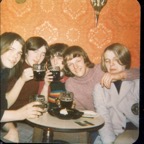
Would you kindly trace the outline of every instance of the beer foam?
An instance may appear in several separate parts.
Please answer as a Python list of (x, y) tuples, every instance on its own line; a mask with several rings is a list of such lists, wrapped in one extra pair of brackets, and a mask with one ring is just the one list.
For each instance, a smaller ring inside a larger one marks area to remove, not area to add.
[(74, 101), (70, 98), (64, 99), (65, 98), (61, 99), (61, 101), (65, 102), (69, 102)]

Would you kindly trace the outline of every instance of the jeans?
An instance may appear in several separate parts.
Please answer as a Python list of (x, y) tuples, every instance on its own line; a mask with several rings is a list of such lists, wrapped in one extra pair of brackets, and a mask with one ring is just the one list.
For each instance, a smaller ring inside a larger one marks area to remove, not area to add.
[(88, 143), (90, 144), (94, 144), (94, 142), (96, 139), (98, 135), (98, 132), (94, 131), (90, 132), (87, 134), (89, 135), (88, 138)]

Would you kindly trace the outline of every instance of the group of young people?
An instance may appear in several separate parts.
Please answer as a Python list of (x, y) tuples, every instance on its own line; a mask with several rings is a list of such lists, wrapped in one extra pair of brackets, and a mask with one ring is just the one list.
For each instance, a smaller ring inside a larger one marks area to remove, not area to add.
[[(89, 58), (84, 49), (77, 45), (69, 46), (64, 43), (56, 43), (49, 46), (47, 42), (41, 37), (31, 37), (25, 41), (19, 34), (11, 32), (6, 32), (0, 35), (1, 63), (0, 67), (1, 79), (0, 89), (1, 95), (0, 101), (1, 103), (1, 127), (9, 132), (3, 137), (3, 140), (7, 140), (15, 142), (20, 142), (16, 126), (11, 121), (23, 120), (27, 118), (35, 118), (41, 115), (44, 110), (38, 107), (33, 106), (41, 103), (37, 102), (33, 102), (29, 103), (29, 98), (30, 96), (38, 93), (44, 95), (49, 104), (49, 108), (56, 106), (55, 101), (62, 91), (69, 91), (74, 93), (74, 100), (76, 105), (76, 109), (87, 110), (92, 110), (98, 112), (104, 117), (105, 123), (104, 127), (98, 131), (98, 134), (94, 133), (94, 138), (91, 143), (97, 144), (98, 141), (108, 144), (112, 143), (115, 141), (121, 141), (125, 138), (121, 137), (117, 140), (118, 136), (126, 131), (128, 121), (137, 127), (134, 130), (126, 132), (131, 136), (134, 131), (138, 132), (139, 120), (139, 115), (131, 109), (139, 104), (139, 69), (130, 69), (131, 59), (129, 50), (123, 45), (119, 43), (112, 44), (106, 48), (102, 55), (101, 64), (94, 64)], [(47, 68), (44, 80), (39, 82), (33, 79), (33, 69), (32, 71), (33, 64), (39, 64), (44, 62)], [(53, 82), (53, 78), (49, 69), (49, 66), (60, 66), (61, 79), (57, 82)], [(132, 140), (129, 138), (125, 139), (129, 142), (135, 141), (137, 137)], [(116, 89), (118, 84), (118, 90)]]

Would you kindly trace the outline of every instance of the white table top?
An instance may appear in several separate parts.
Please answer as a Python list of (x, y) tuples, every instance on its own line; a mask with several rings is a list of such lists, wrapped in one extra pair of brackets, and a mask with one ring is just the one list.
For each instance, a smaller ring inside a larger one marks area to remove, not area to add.
[[(74, 119), (66, 120), (60, 119), (56, 117), (52, 116), (47, 112), (45, 113), (41, 116), (38, 118), (32, 119), (28, 119), (28, 121), (34, 124), (37, 124), (34, 126), (41, 126), (39, 127), (43, 126), (41, 127), (51, 128), (56, 131), (68, 131), (72, 132), (79, 131), (86, 131), (94, 129), (98, 129), (102, 127), (104, 123), (104, 119), (99, 115), (93, 118), (88, 118), (82, 117), (78, 119)], [(89, 125), (89, 124), (85, 126), (81, 126), (78, 124), (74, 122), (77, 121), (85, 121), (85, 120), (95, 125)]]

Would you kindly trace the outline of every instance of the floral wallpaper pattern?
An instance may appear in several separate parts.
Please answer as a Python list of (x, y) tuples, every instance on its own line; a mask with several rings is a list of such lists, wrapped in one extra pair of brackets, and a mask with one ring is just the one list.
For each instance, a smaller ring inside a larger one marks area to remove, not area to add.
[(66, 43), (70, 45), (79, 45), (85, 49), (91, 59), (95, 64), (100, 62), (101, 55), (106, 46), (110, 45), (111, 43), (118, 42), (122, 43), (127, 46), (130, 50), (132, 55), (132, 67), (140, 67), (140, 6), (137, 0), (107, 0), (107, 4), (103, 8), (100, 13), (98, 24), (96, 20), (95, 12), (90, 2), (92, 0), (27, 0), (23, 3), (19, 4), (14, 0), (3, 0), (0, 4), (1, 26), (1, 33), (8, 31), (12, 31), (18, 33), (26, 39), (32, 36), (41, 36), (46, 39), (49, 44), (52, 44), (58, 42), (62, 42)]

